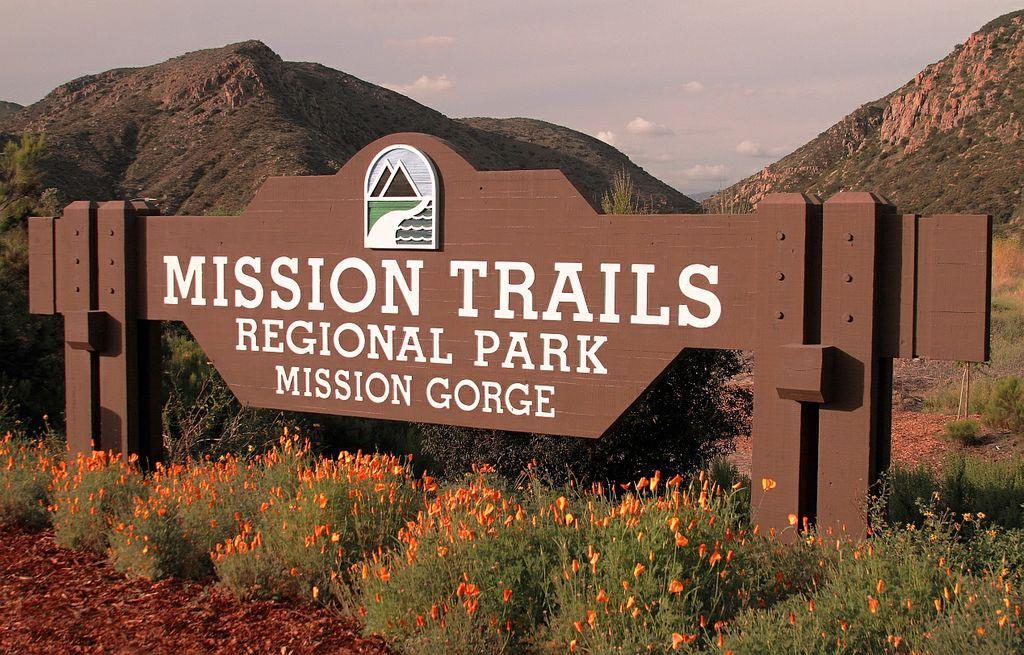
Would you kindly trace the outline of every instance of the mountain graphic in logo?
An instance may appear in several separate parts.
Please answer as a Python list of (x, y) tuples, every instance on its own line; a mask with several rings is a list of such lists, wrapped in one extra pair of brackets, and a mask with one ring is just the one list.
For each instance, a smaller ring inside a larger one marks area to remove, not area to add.
[(392, 145), (381, 150), (372, 161), (367, 171), (364, 188), (365, 221), (364, 246), (373, 249), (413, 249), (428, 250), (437, 249), (440, 221), (437, 204), (438, 188), (436, 171), (431, 161), (418, 149), (405, 145)]

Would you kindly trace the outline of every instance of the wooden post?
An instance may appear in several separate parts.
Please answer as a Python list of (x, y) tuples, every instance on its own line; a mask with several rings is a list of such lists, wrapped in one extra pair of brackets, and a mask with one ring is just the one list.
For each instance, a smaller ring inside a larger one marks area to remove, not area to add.
[[(758, 205), (757, 242), (758, 338), (755, 363), (752, 471), (752, 505), (755, 523), (778, 529), (789, 525), (791, 515), (799, 520), (814, 518), (817, 445), (817, 404), (780, 397), (780, 389), (801, 385), (789, 379), (787, 361), (794, 354), (786, 347), (818, 343), (819, 259), (821, 204), (816, 198), (794, 193), (769, 195)], [(762, 480), (771, 480), (775, 487), (764, 492)]]
[[(99, 206), (97, 236), (99, 295), (98, 308), (106, 314), (106, 337), (103, 350), (99, 358), (100, 420), (99, 442), (102, 449), (138, 455), (144, 465), (159, 457), (161, 448), (159, 413), (152, 417), (154, 391), (159, 399), (159, 348), (152, 348), (153, 332), (150, 325), (141, 330), (138, 317), (137, 258), (137, 215), (131, 204), (123, 201), (110, 201)], [(159, 340), (159, 329), (154, 333)]]
[(855, 537), (861, 536), (866, 526), (865, 502), (873, 484), (888, 462), (891, 414), (892, 357), (883, 355), (879, 347), (879, 269), (877, 237), (884, 221), (896, 221), (895, 208), (873, 194), (844, 192), (825, 201), (822, 246), (822, 295), (821, 342), (837, 347), (837, 356), (834, 368), (834, 398), (820, 408), (817, 509), (819, 529), (845, 532)]
[(98, 358), (95, 352), (100, 324), (94, 312), (97, 306), (96, 251), (96, 202), (80, 201), (69, 205), (58, 223), (56, 243), (56, 258), (59, 269), (58, 278), (64, 281), (62, 312), (65, 320), (65, 359), (66, 427), (68, 446), (71, 455), (91, 452), (95, 447), (94, 439), (99, 432), (99, 413)]

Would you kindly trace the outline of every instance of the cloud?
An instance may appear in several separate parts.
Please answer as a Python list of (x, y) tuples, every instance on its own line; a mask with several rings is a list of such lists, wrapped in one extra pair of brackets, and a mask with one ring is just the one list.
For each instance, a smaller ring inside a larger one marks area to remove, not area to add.
[(745, 140), (736, 145), (735, 150), (738, 154), (751, 157), (761, 157), (765, 156), (765, 150), (759, 143), (749, 140)]
[(689, 93), (694, 94), (698, 94), (704, 91), (705, 87), (703, 83), (694, 80), (686, 83), (682, 85), (683, 90)]
[(434, 77), (423, 75), (410, 84), (392, 84), (386, 83), (382, 85), (387, 88), (400, 93), (408, 95), (431, 95), (448, 91), (454, 86), (454, 82), (447, 75), (443, 74)]
[(425, 36), (403, 39), (387, 39), (383, 42), (386, 46), (413, 49), (439, 49), (448, 47), (454, 44), (456, 41), (455, 37), (444, 35), (425, 35)]
[(766, 158), (777, 157), (786, 154), (786, 149), (779, 147), (766, 148), (757, 142), (749, 140), (744, 140), (735, 146), (735, 152), (743, 156), (759, 158)]
[(632, 134), (636, 134), (650, 136), (661, 136), (674, 134), (672, 129), (665, 125), (652, 122), (643, 118), (638, 116), (626, 124), (626, 131)]
[(708, 181), (715, 181), (724, 179), (727, 175), (727, 167), (722, 164), (716, 164), (712, 165), (706, 164), (698, 164), (683, 171), (683, 177), (689, 180)]
[(630, 153), (631, 158), (637, 161), (648, 163), (665, 163), (674, 161), (675, 157), (666, 153), (650, 154), (640, 151), (641, 152)]
[(602, 141), (609, 145), (613, 146), (617, 145), (616, 144), (617, 137), (614, 131), (598, 131), (595, 136), (598, 140)]

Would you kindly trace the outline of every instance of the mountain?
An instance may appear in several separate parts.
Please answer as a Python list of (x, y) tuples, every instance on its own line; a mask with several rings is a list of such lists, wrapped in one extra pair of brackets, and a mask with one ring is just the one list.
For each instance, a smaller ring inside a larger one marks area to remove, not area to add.
[(402, 95), (316, 63), (286, 62), (260, 41), (249, 41), (220, 48), (193, 52), (152, 66), (112, 70), (80, 78), (57, 88), (40, 101), (0, 120), (0, 133), (46, 132), (49, 148), (45, 185), (59, 188), (66, 198), (155, 197), (165, 214), (239, 211), (268, 176), (330, 174), (363, 146), (386, 134), (403, 131), (426, 132), (446, 139), (478, 169), (561, 168), (589, 202), (597, 206), (614, 172), (626, 166), (645, 200), (650, 199), (656, 211), (697, 211), (696, 203), (633, 165), (622, 153), (581, 133), (537, 121), (453, 120)]
[(807, 191), (826, 196), (844, 189), (868, 189), (883, 192), (904, 211), (922, 213), (941, 211), (970, 211), (992, 213), (998, 223), (1024, 223), (1024, 31), (1024, 10), (1007, 14), (984, 26), (942, 60), (927, 67), (901, 88), (880, 99), (865, 104), (798, 150), (722, 192), (721, 197), (739, 205), (758, 202), (766, 193), (778, 191)]
[(593, 162), (593, 166), (587, 171), (579, 171), (577, 184), (587, 188), (599, 189), (602, 196), (612, 175), (621, 170), (625, 169), (637, 185), (642, 204), (652, 200), (656, 211), (665, 211), (664, 199), (673, 199), (671, 211), (690, 212), (696, 211), (699, 205), (692, 199), (682, 200), (681, 193), (647, 173), (620, 151), (604, 142), (586, 134), (558, 125), (535, 119), (525, 118), (500, 119), (480, 117), (457, 119), (464, 125), (541, 147), (541, 153), (557, 152), (562, 160), (552, 165), (546, 161), (544, 165), (534, 165), (528, 158), (526, 168), (574, 168), (573, 160)]
[(0, 101), (0, 120), (18, 111), (24, 107), (16, 103), (4, 101)]

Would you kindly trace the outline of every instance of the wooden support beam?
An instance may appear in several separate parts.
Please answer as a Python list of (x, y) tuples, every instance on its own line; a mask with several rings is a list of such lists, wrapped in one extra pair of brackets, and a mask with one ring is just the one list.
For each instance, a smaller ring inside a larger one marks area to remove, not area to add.
[[(754, 381), (754, 411), (752, 469), (752, 504), (755, 522), (765, 529), (785, 530), (790, 524), (791, 517), (813, 521), (815, 513), (815, 490), (817, 406), (781, 397), (777, 390), (786, 384), (786, 345), (817, 342), (819, 271), (817, 255), (820, 236), (821, 206), (817, 199), (800, 194), (772, 194), (758, 205), (756, 270), (758, 297), (757, 317), (758, 331)], [(764, 491), (761, 480), (773, 480), (774, 488)], [(796, 530), (786, 533), (795, 537)]]
[(99, 361), (100, 403), (100, 444), (103, 449), (138, 455), (145, 465), (160, 458), (161, 436), (159, 414), (159, 323), (140, 330), (138, 315), (137, 224), (138, 218), (132, 205), (121, 200), (100, 204), (97, 221), (99, 307), (108, 315), (106, 346)]
[(897, 220), (894, 207), (874, 194), (843, 192), (825, 202), (822, 245), (822, 291), (821, 342), (836, 347), (834, 398), (820, 408), (817, 511), (819, 530), (845, 533), (853, 537), (863, 536), (867, 526), (866, 505), (868, 494), (880, 471), (888, 466), (891, 406), (892, 359), (879, 351), (879, 270), (877, 237), (886, 227), (883, 222)]
[(96, 203), (83, 201), (70, 204), (57, 224), (56, 238), (57, 284), (61, 290), (60, 309), (65, 315), (65, 356), (66, 432), (70, 455), (92, 452), (96, 445), (95, 439), (99, 433), (99, 403), (98, 358), (95, 351), (78, 348), (73, 345), (81, 334), (81, 325), (67, 316), (77, 312), (88, 323), (88, 312), (97, 309), (96, 231)]

